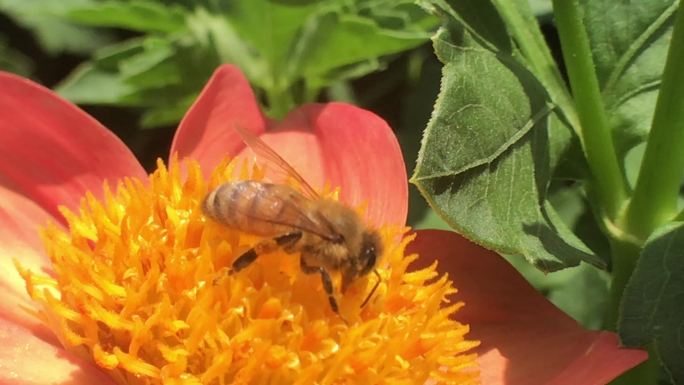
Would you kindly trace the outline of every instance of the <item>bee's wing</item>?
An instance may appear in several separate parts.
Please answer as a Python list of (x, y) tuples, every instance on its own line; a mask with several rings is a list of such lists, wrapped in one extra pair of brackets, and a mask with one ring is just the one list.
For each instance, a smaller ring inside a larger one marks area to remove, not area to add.
[(279, 212), (278, 219), (274, 219), (272, 215), (257, 211), (249, 210), (247, 206), (242, 207), (236, 204), (233, 209), (235, 214), (241, 215), (250, 219), (250, 221), (290, 227), (294, 229), (313, 234), (329, 241), (339, 241), (340, 235), (335, 231), (333, 226), (327, 218), (318, 211), (309, 209), (312, 201), (299, 192), (288, 186), (282, 185), (277, 185), (266, 193), (259, 195), (260, 205), (267, 207), (279, 207)]
[(262, 140), (249, 131), (239, 126), (234, 126), (235, 129), (247, 145), (253, 150), (256, 155), (273, 166), (279, 171), (283, 172), (288, 177), (290, 177), (298, 183), (304, 196), (309, 199), (314, 200), (320, 198), (319, 194), (314, 190), (298, 172), (268, 145)]

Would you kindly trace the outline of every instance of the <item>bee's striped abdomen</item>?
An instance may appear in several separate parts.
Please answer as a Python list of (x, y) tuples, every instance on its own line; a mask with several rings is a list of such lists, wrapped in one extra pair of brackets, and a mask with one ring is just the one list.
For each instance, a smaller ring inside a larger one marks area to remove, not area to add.
[(223, 184), (207, 195), (202, 206), (206, 215), (215, 220), (225, 225), (258, 235), (277, 235), (291, 230), (292, 226), (296, 226), (300, 215), (297, 207), (308, 202), (297, 192), (288, 186), (252, 181), (242, 181)]

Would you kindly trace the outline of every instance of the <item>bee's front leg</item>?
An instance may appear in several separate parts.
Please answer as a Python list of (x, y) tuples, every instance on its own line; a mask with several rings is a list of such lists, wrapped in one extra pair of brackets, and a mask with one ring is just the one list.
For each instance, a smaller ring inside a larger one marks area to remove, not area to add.
[(259, 255), (265, 254), (273, 251), (279, 247), (286, 247), (295, 243), (302, 237), (302, 231), (297, 231), (295, 232), (287, 233), (271, 239), (267, 239), (260, 242), (256, 245), (239, 256), (232, 264), (230, 273), (236, 273), (248, 266), (253, 262), (254, 262)]
[(331, 277), (327, 270), (324, 267), (308, 265), (305, 261), (304, 256), (300, 256), (300, 267), (302, 271), (306, 274), (320, 274), (324, 290), (328, 296), (329, 303), (333, 311), (347, 324), (349, 323), (340, 315), (338, 305), (336, 300), (334, 296), (334, 289)]

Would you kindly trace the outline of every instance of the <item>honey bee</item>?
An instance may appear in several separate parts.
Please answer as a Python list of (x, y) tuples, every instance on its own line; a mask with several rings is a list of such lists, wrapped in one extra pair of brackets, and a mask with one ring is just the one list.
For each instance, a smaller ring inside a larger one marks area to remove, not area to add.
[(230, 273), (236, 273), (247, 267), (261, 255), (280, 248), (289, 253), (300, 252), (300, 268), (304, 274), (319, 274), (332, 310), (339, 315), (339, 309), (334, 294), (333, 281), (329, 272), (340, 272), (342, 277), (341, 292), (344, 293), (351, 283), (373, 271), (379, 279), (361, 305), (365, 306), (379, 285), (381, 278), (375, 267), (382, 250), (381, 240), (377, 231), (368, 227), (354, 210), (340, 202), (320, 196), (292, 167), (269, 146), (250, 132), (239, 127), (235, 128), (244, 141), (260, 159), (267, 161), (281, 172), (295, 180), (301, 188), (296, 189), (284, 184), (271, 183), (250, 180), (231, 182), (220, 185), (205, 197), (202, 204), (203, 213), (211, 219), (226, 226), (266, 238), (241, 255), (232, 264)]

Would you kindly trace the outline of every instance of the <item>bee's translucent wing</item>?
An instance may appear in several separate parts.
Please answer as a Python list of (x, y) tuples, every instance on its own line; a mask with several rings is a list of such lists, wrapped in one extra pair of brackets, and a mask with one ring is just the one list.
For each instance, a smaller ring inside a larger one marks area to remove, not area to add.
[(314, 190), (298, 172), (268, 145), (262, 140), (249, 131), (236, 125), (235, 129), (244, 141), (254, 152), (261, 160), (268, 162), (269, 165), (274, 166), (277, 170), (282, 172), (288, 177), (292, 178), (299, 184), (302, 194), (307, 198), (313, 200), (320, 198), (319, 194)]
[[(252, 223), (260, 223), (268, 225), (280, 225), (314, 234), (329, 241), (339, 242), (340, 236), (326, 217), (319, 212), (307, 208), (312, 201), (290, 186), (284, 185), (273, 185), (252, 181), (252, 186), (260, 190), (258, 194), (259, 206), (269, 208), (265, 211), (254, 209), (253, 205), (232, 205), (232, 216), (237, 217), (242, 216), (249, 219)], [(273, 217), (272, 208), (278, 212), (277, 217)]]

